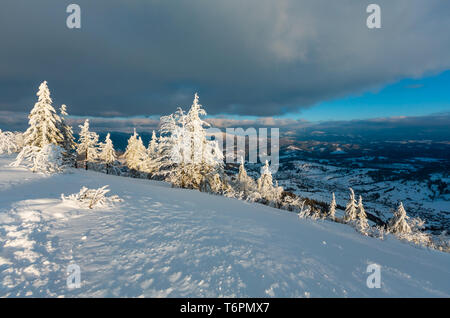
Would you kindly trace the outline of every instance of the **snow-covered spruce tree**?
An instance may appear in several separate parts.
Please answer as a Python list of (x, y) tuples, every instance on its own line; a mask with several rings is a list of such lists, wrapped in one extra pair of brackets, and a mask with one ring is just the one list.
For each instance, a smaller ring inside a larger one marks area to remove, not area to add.
[(390, 233), (407, 234), (411, 233), (411, 228), (407, 221), (410, 218), (407, 215), (403, 205), (401, 201), (397, 209), (394, 213), (392, 218), (389, 220), (388, 225), (388, 230)]
[(145, 165), (148, 158), (147, 151), (142, 141), (141, 137), (137, 133), (135, 128), (133, 135), (129, 138), (127, 147), (125, 152), (123, 156), (125, 158), (125, 162), (128, 168), (131, 169), (133, 176), (140, 176), (142, 172), (145, 172)]
[(65, 149), (64, 158), (65, 163), (69, 166), (76, 166), (76, 150), (75, 152), (76, 146), (75, 138), (73, 135), (73, 131), (71, 126), (67, 124), (67, 123), (64, 117), (68, 115), (66, 105), (63, 104), (60, 108), (60, 119), (59, 128), (62, 134), (63, 138), (62, 147)]
[(110, 138), (110, 133), (108, 133), (105, 138), (105, 142), (104, 143), (100, 143), (99, 150), (98, 158), (106, 165), (106, 173), (108, 174), (117, 158), (115, 150), (112, 142)]
[(206, 112), (199, 103), (199, 98), (196, 92), (192, 106), (186, 115), (184, 139), (183, 145), (187, 148), (184, 149), (186, 162), (185, 167), (188, 173), (189, 187), (199, 188), (203, 191), (217, 193), (221, 193), (228, 186), (223, 172), (223, 155), (216, 140), (208, 140), (205, 128), (211, 126), (200, 118), (206, 115)]
[[(408, 241), (412, 242), (419, 245), (430, 246), (434, 245), (429, 234), (422, 232), (425, 222), (419, 218), (415, 218), (411, 219), (407, 215), (404, 207), (401, 201), (392, 218), (388, 221), (387, 232), (392, 233), (399, 238)], [(407, 221), (409, 219), (411, 220)]]
[(67, 107), (64, 103), (60, 108), (60, 130), (63, 136), (63, 142), (62, 147), (68, 151), (72, 151), (76, 149), (76, 145), (75, 138), (73, 135), (73, 131), (71, 126), (67, 124), (67, 123), (64, 117), (68, 115), (67, 111)]
[(364, 208), (362, 200), (362, 196), (360, 194), (357, 209), (357, 216), (356, 227), (358, 231), (362, 233), (367, 235), (368, 234), (367, 232), (370, 227), (367, 220), (367, 215)]
[(150, 158), (155, 159), (157, 155), (157, 148), (158, 144), (156, 134), (154, 129), (152, 132), (152, 136), (147, 149), (148, 155)]
[(46, 80), (40, 84), (38, 94), (37, 92), (38, 101), (34, 106), (29, 115), (29, 127), (24, 134), (24, 146), (35, 146), (41, 148), (48, 144), (61, 145), (63, 144), (64, 138), (59, 128), (61, 120), (52, 105), (52, 101)]
[[(423, 232), (423, 230), (425, 226), (425, 221), (417, 217), (418, 218), (412, 218), (408, 223), (411, 229), (411, 234), (405, 236), (407, 240), (419, 245), (428, 246), (433, 247), (433, 242), (430, 234)], [(401, 234), (400, 237), (402, 238)]]
[(11, 165), (15, 167), (24, 166), (33, 172), (37, 172), (48, 173), (48, 174), (62, 172), (65, 167), (64, 158), (63, 158), (65, 150), (61, 147), (57, 145), (52, 144), (48, 144), (41, 148), (36, 146), (25, 146), (22, 150), (18, 155), (16, 159)]
[(278, 182), (274, 187), (272, 175), (270, 171), (267, 159), (265, 163), (261, 170), (261, 175), (257, 182), (257, 188), (262, 198), (262, 199), (266, 201), (265, 203), (269, 205), (277, 207), (280, 206), (280, 201), (281, 195), (283, 191), (282, 187), (278, 187)]
[(185, 135), (188, 149), (189, 163), (202, 163), (205, 159), (205, 149), (206, 133), (204, 127), (209, 127), (209, 124), (202, 120), (199, 116), (205, 116), (206, 112), (199, 103), (199, 98), (196, 92), (193, 103), (189, 111), (186, 116), (186, 122), (185, 127), (187, 132)]
[(350, 192), (350, 195), (349, 200), (346, 206), (344, 217), (344, 221), (346, 222), (350, 222), (356, 220), (357, 214), (357, 205), (354, 192), (352, 188), (349, 188)]
[(160, 124), (159, 137), (156, 160), (157, 174), (160, 178), (170, 181), (170, 178), (179, 164), (184, 162), (183, 153), (178, 149), (183, 149), (181, 145), (183, 141), (182, 130), (183, 132), (185, 126), (180, 127), (181, 123), (184, 125), (184, 120), (185, 116), (184, 111), (179, 107), (176, 112), (166, 116), (162, 116), (160, 120)]
[(208, 140), (205, 128), (210, 125), (202, 120), (201, 116), (207, 115), (205, 111), (198, 102), (198, 95), (195, 94), (194, 102), (186, 115), (180, 107), (174, 114), (161, 117), (160, 134), (160, 141), (158, 145), (158, 165), (160, 171), (172, 185), (177, 187), (197, 189), (204, 191), (218, 193), (224, 193), (229, 191), (230, 187), (226, 180), (223, 170), (223, 155), (216, 140)]
[(228, 179), (224, 171), (223, 158), (223, 154), (216, 140), (205, 140), (205, 151), (203, 154), (203, 160), (199, 170), (203, 177), (202, 184), (207, 186), (203, 191), (207, 191), (209, 192), (231, 196), (234, 191), (228, 181)]
[(7, 131), (2, 131), (0, 128), (0, 154), (5, 154), (3, 153), (10, 154), (15, 153), (20, 151), (22, 147), (19, 140), (18, 139), (19, 134)]
[(89, 131), (89, 119), (86, 119), (83, 125), (79, 125), (81, 130), (79, 136), (79, 141), (77, 147), (77, 153), (84, 157), (85, 165), (85, 169), (88, 170), (88, 163), (93, 161), (97, 159), (98, 155), (98, 143), (99, 135), (94, 132)]
[(146, 161), (144, 165), (144, 171), (148, 173), (149, 174), (148, 176), (153, 178), (157, 173), (159, 169), (159, 165), (158, 158), (159, 155), (158, 150), (158, 139), (157, 139), (155, 131), (153, 130), (151, 139), (147, 148), (147, 156)]
[(237, 182), (236, 188), (237, 187), (237, 192), (241, 193), (242, 198), (248, 198), (252, 192), (256, 191), (256, 185), (253, 179), (249, 176), (248, 175), (245, 168), (244, 161), (243, 157), (241, 155), (241, 161), (238, 174), (236, 178)]
[(334, 191), (332, 194), (332, 201), (330, 202), (329, 209), (327, 214), (327, 218), (334, 220), (335, 218), (336, 207), (337, 207)]

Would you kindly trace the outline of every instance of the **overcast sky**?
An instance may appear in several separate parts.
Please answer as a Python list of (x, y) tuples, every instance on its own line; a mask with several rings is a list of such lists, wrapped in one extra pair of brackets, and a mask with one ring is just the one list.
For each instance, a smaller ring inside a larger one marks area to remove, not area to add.
[[(406, 78), (420, 79), (450, 69), (450, 0), (360, 0), (323, 1), (319, 0), (189, 0), (185, 1), (49, 0), (2, 0), (0, 14), (0, 111), (4, 114), (28, 112), (34, 104), (39, 83), (47, 79), (56, 105), (67, 104), (70, 114), (79, 116), (120, 117), (157, 115), (171, 113), (179, 106), (189, 107), (195, 91), (199, 93), (201, 102), (209, 114), (229, 114), (243, 116), (278, 116), (299, 114), (322, 103), (372, 91), (376, 92), (384, 86)], [(382, 29), (372, 31), (366, 27), (366, 6), (374, 1), (382, 8)], [(74, 2), (81, 6), (82, 27), (79, 31), (66, 28), (66, 6)], [(335, 112), (346, 113), (345, 104)], [(392, 115), (386, 110), (386, 117)]]

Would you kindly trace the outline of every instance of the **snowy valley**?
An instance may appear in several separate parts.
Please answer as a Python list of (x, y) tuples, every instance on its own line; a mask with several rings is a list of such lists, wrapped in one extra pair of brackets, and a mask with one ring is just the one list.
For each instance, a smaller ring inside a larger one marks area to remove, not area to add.
[[(429, 231), (437, 233), (444, 231), (450, 231), (450, 161), (448, 157), (450, 146), (440, 145), (438, 154), (427, 154), (434, 157), (423, 158), (413, 155), (421, 152), (421, 145), (412, 144), (411, 146), (416, 152), (408, 155), (404, 150), (402, 158), (396, 158), (392, 151), (388, 153), (375, 149), (369, 154), (361, 151), (344, 155), (323, 154), (317, 155), (313, 151), (285, 150), (280, 160), (280, 169), (275, 176), (279, 183), (286, 190), (301, 196), (317, 200), (326, 203), (330, 202), (330, 193), (335, 192), (339, 204), (344, 206), (348, 196), (348, 188), (351, 187), (365, 199), (366, 211), (385, 221), (390, 218), (398, 202), (402, 202), (407, 206), (408, 214), (419, 217), (426, 221), (425, 228)], [(407, 146), (399, 145), (396, 150), (401, 151)], [(254, 169), (256, 175), (258, 169)]]

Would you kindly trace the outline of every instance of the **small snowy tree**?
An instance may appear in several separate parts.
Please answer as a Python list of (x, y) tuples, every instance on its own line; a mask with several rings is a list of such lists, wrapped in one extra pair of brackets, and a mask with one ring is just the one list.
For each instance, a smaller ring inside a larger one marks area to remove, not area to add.
[(167, 180), (171, 182), (173, 186), (188, 188), (199, 189), (203, 191), (210, 191), (210, 189), (223, 189), (228, 186), (219, 183), (226, 183), (225, 177), (223, 171), (223, 155), (216, 140), (209, 140), (206, 135), (205, 127), (210, 125), (200, 118), (207, 114), (198, 101), (198, 96), (196, 93), (194, 99), (192, 106), (187, 114), (180, 108), (173, 114), (161, 117), (160, 134), (160, 142), (158, 145), (158, 166), (162, 168), (160, 173), (165, 175)]
[(73, 131), (71, 126), (66, 122), (65, 117), (66, 116), (68, 115), (67, 110), (67, 106), (63, 104), (60, 108), (60, 130), (63, 136), (63, 142), (62, 147), (68, 151), (72, 151), (77, 148), (76, 147), (75, 137), (73, 135)]
[(250, 193), (255, 191), (256, 189), (256, 185), (253, 179), (249, 176), (248, 175), (245, 168), (244, 161), (243, 157), (241, 157), (241, 161), (238, 174), (236, 180), (237, 178), (237, 190), (242, 193), (243, 197), (247, 197), (251, 194)]
[(34, 106), (29, 115), (29, 127), (24, 134), (24, 142), (26, 146), (35, 146), (41, 148), (48, 144), (61, 145), (63, 144), (64, 138), (59, 128), (61, 120), (52, 105), (52, 101), (46, 80), (40, 84), (38, 94), (37, 92), (38, 101)]
[(221, 188), (224, 180), (223, 169), (223, 154), (220, 150), (216, 140), (208, 140), (205, 128), (211, 126), (200, 117), (207, 115), (205, 111), (199, 101), (198, 93), (196, 93), (191, 107), (185, 117), (184, 122), (184, 129), (182, 133), (183, 140), (181, 144), (183, 147), (184, 166), (186, 169), (187, 175), (188, 187), (197, 188), (199, 183), (208, 184), (207, 188), (216, 189)]
[(154, 160), (157, 155), (157, 145), (158, 147), (157, 139), (156, 135), (155, 130), (153, 130), (151, 139), (147, 148), (148, 156)]
[(170, 176), (174, 173), (177, 167), (177, 164), (184, 162), (182, 155), (184, 155), (177, 150), (182, 148), (180, 144), (182, 143), (182, 128), (179, 124), (185, 121), (183, 119), (185, 115), (182, 109), (178, 108), (176, 112), (167, 116), (162, 116), (160, 120), (160, 124), (159, 137), (156, 160), (157, 174), (161, 177), (169, 181)]
[(258, 191), (261, 193), (262, 197), (270, 197), (272, 193), (273, 189), (273, 182), (272, 175), (270, 171), (268, 161), (266, 160), (264, 165), (261, 169), (261, 175), (257, 182)]
[(4, 131), (0, 130), (0, 154), (10, 154), (18, 152), (21, 150), (22, 146), (18, 137), (19, 135), (12, 132), (7, 131), (3, 132)]
[(110, 133), (108, 133), (105, 138), (105, 142), (100, 144), (99, 149), (99, 154), (98, 156), (100, 160), (106, 164), (106, 173), (108, 174), (110, 168), (116, 160), (116, 153), (112, 142), (110, 138)]
[(75, 153), (76, 145), (75, 138), (73, 135), (73, 131), (71, 126), (67, 124), (65, 118), (68, 114), (67, 112), (66, 105), (63, 104), (60, 109), (60, 119), (59, 128), (62, 134), (63, 138), (62, 146), (65, 150), (64, 157), (66, 163), (70, 166), (76, 166), (76, 151)]
[(349, 188), (350, 192), (350, 195), (349, 200), (346, 206), (344, 217), (344, 221), (346, 222), (350, 222), (355, 220), (357, 216), (357, 206), (354, 192), (352, 188)]
[(261, 170), (261, 175), (257, 182), (257, 188), (262, 198), (266, 200), (269, 205), (278, 206), (280, 203), (280, 199), (283, 189), (276, 184), (274, 188), (272, 175), (270, 171), (268, 161), (266, 160), (264, 165)]
[(68, 202), (73, 204), (77, 206), (77, 207), (93, 209), (98, 208), (107, 208), (112, 206), (117, 202), (122, 202), (123, 200), (116, 195), (110, 196), (105, 195), (110, 191), (108, 188), (108, 184), (102, 187), (97, 189), (89, 189), (85, 187), (82, 187), (79, 193), (73, 194), (66, 196), (63, 194), (61, 194), (61, 198), (63, 202)]
[(77, 153), (82, 156), (84, 156), (85, 164), (85, 169), (88, 170), (88, 163), (93, 161), (97, 159), (98, 153), (98, 143), (99, 135), (94, 132), (89, 131), (89, 119), (86, 119), (83, 125), (79, 126), (81, 130), (79, 136), (79, 142), (77, 146)]
[(145, 161), (143, 165), (143, 171), (147, 172), (152, 177), (158, 174), (159, 167), (158, 148), (158, 143), (155, 131), (153, 130), (151, 139), (147, 148), (147, 155)]
[(22, 150), (18, 155), (16, 159), (11, 165), (15, 167), (24, 166), (34, 172), (39, 172), (51, 174), (61, 172), (64, 170), (65, 166), (63, 158), (64, 150), (62, 147), (55, 145), (51, 144), (47, 144), (42, 148), (35, 146), (25, 146)]
[(389, 220), (388, 225), (388, 231), (395, 234), (396, 233), (401, 233), (406, 234), (411, 233), (411, 228), (407, 221), (409, 218), (407, 215), (403, 205), (401, 201), (397, 209), (394, 213), (393, 217)]
[(367, 230), (369, 229), (369, 225), (367, 219), (367, 215), (365, 212), (365, 211), (362, 200), (362, 196), (360, 194), (357, 209), (357, 217), (356, 226), (359, 231), (364, 234), (367, 234)]
[(135, 171), (145, 171), (145, 164), (148, 158), (147, 154), (147, 150), (143, 144), (141, 137), (137, 134), (134, 128), (134, 134), (129, 138), (127, 147), (125, 152), (123, 156), (125, 157), (126, 164), (129, 168)]
[(310, 217), (312, 213), (311, 211), (311, 207), (308, 205), (306, 205), (306, 200), (303, 200), (300, 205), (299, 208), (298, 217), (301, 218), (306, 218)]
[(337, 206), (336, 202), (335, 195), (336, 194), (332, 193), (332, 200), (330, 204), (327, 216), (329, 219), (334, 220), (335, 218), (336, 206)]
[(194, 97), (193, 103), (189, 111), (186, 116), (185, 120), (186, 124), (185, 125), (186, 131), (185, 135), (186, 139), (186, 143), (187, 148), (185, 149), (187, 157), (188, 162), (193, 163), (201, 163), (205, 161), (205, 156), (206, 132), (204, 127), (209, 127), (209, 124), (202, 120), (199, 116), (205, 116), (206, 112), (199, 103), (199, 98), (197, 92)]
[(410, 219), (407, 214), (401, 201), (392, 218), (388, 221), (387, 231), (393, 234), (399, 238), (419, 245), (426, 246), (434, 246), (430, 235), (422, 231), (424, 227), (425, 222), (419, 218)]

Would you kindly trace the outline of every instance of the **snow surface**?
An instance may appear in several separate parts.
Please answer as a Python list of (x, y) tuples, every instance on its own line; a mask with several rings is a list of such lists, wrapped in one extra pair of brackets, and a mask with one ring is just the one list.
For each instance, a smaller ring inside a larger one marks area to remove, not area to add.
[[(387, 297), (450, 296), (450, 254), (409, 245), (389, 236), (384, 241), (359, 235), (352, 227), (331, 222), (300, 219), (295, 214), (259, 205), (191, 190), (175, 189), (163, 182), (119, 177), (82, 170), (50, 176), (32, 173), (24, 169), (8, 167), (13, 157), (3, 156), (0, 160), (0, 296), (117, 297), (229, 297)], [(95, 210), (77, 208), (62, 202), (59, 195), (78, 192), (82, 186), (97, 188), (108, 184), (111, 192), (125, 200), (112, 208)], [(381, 265), (381, 289), (371, 289), (366, 286), (367, 266), (373, 263)], [(78, 264), (81, 270), (81, 288), (69, 289), (66, 284), (66, 272), (68, 264)]]

